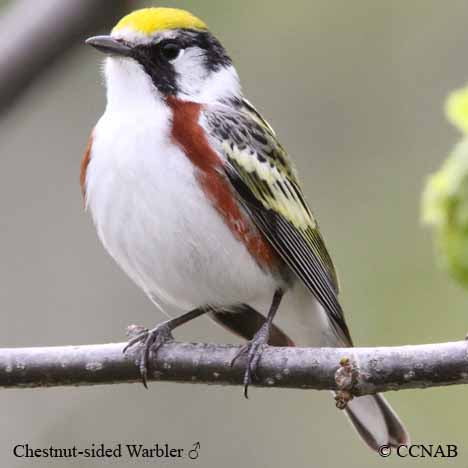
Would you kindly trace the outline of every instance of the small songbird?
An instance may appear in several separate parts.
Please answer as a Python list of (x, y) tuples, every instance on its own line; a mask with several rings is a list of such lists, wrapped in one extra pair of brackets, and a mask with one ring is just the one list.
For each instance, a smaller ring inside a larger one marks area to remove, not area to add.
[[(205, 313), (234, 333), (248, 340), (238, 355), (246, 358), (245, 395), (265, 346), (321, 345), (350, 347), (352, 342), (338, 298), (338, 279), (315, 218), (305, 200), (294, 165), (271, 127), (250, 102), (243, 97), (237, 73), (223, 46), (210, 32), (205, 23), (186, 11), (169, 8), (146, 8), (127, 15), (115, 26), (110, 35), (89, 38), (87, 43), (107, 55), (104, 70), (107, 92), (107, 108), (92, 132), (81, 167), (82, 192), (104, 247), (133, 281), (160, 307), (177, 309), (182, 314), (140, 334), (129, 342), (129, 346), (142, 342), (140, 369), (145, 386), (149, 352), (155, 353), (162, 344), (172, 339), (173, 329)], [(363, 439), (374, 451), (384, 444), (397, 446), (408, 442), (408, 435), (398, 417), (381, 395), (357, 397), (349, 402), (345, 411)], [(289, 324), (284, 330), (272, 322), (280, 307)]]

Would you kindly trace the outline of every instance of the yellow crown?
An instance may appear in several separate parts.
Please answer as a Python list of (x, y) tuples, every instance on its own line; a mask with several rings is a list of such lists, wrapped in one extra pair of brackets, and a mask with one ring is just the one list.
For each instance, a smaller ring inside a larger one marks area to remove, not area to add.
[(187, 28), (190, 29), (207, 29), (207, 25), (202, 21), (188, 12), (180, 9), (159, 7), (157, 8), (146, 8), (135, 11), (122, 18), (114, 28), (112, 32), (116, 32), (128, 28), (132, 30), (149, 36), (159, 31), (171, 29)]

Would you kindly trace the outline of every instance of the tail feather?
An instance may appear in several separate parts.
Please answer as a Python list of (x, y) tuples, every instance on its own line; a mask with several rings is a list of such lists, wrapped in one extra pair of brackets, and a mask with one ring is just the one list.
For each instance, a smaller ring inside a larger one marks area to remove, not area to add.
[[(285, 298), (284, 312), (280, 311), (276, 324), (273, 328), (270, 337), (269, 344), (275, 346), (313, 346), (350, 347), (351, 343), (345, 343), (332, 331), (327, 314), (303, 286), (299, 285), (290, 295)], [(344, 411), (360, 436), (371, 449), (376, 450), (383, 445), (397, 446), (409, 443), (409, 436), (400, 419), (381, 394), (358, 397), (351, 400)], [(234, 333), (246, 339), (250, 339), (266, 318), (256, 310), (267, 310), (268, 304), (257, 305), (253, 307), (243, 304), (235, 307), (215, 309), (210, 315), (217, 322)]]
[(383, 445), (389, 445), (393, 447), (409, 443), (409, 436), (401, 421), (394, 411), (381, 394), (375, 395), (368, 395), (355, 398), (349, 402), (345, 411), (354, 427), (365, 443), (372, 449), (376, 451)]
[[(333, 331), (328, 316), (324, 310), (303, 285), (297, 284), (284, 306), (284, 313), (280, 314), (276, 322), (294, 341), (297, 346), (351, 347), (351, 342), (346, 342)], [(398, 416), (381, 394), (356, 397), (350, 401), (344, 411), (354, 427), (363, 440), (371, 449), (376, 450), (383, 445), (397, 446), (409, 443), (409, 435)]]

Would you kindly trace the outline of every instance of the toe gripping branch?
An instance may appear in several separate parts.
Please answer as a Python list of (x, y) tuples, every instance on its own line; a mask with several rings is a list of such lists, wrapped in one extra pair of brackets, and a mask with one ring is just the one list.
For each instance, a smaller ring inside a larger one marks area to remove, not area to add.
[(171, 322), (165, 322), (150, 330), (143, 327), (132, 325), (128, 326), (127, 334), (130, 338), (128, 344), (123, 348), (123, 353), (126, 353), (128, 349), (138, 344), (142, 345), (139, 361), (139, 369), (142, 381), (145, 388), (149, 388), (147, 382), (150, 363), (150, 353), (156, 354), (160, 347), (164, 344), (173, 341)]
[(277, 289), (274, 294), (272, 302), (266, 319), (262, 325), (255, 334), (253, 338), (249, 341), (239, 350), (231, 361), (231, 368), (240, 356), (245, 355), (247, 356), (246, 365), (243, 382), (244, 386), (244, 394), (245, 398), (248, 398), (248, 391), (249, 385), (253, 382), (253, 378), (257, 378), (257, 368), (264, 350), (268, 345), (268, 343), (274, 318), (281, 302), (284, 292), (282, 289)]
[(139, 362), (139, 369), (143, 385), (148, 389), (147, 381), (150, 368), (150, 353), (154, 356), (163, 344), (174, 341), (172, 331), (176, 328), (204, 314), (210, 310), (208, 307), (201, 307), (192, 310), (180, 316), (161, 323), (154, 328), (150, 330), (146, 328), (135, 325), (130, 325), (127, 330), (127, 334), (130, 339), (128, 343), (123, 350), (123, 353), (135, 345), (140, 344), (141, 348)]
[(245, 398), (248, 398), (248, 391), (249, 385), (253, 382), (253, 378), (258, 378), (256, 371), (263, 351), (268, 344), (271, 324), (269, 321), (265, 321), (265, 322), (250, 341), (241, 347), (230, 362), (231, 368), (240, 357), (244, 355), (247, 357), (243, 381)]

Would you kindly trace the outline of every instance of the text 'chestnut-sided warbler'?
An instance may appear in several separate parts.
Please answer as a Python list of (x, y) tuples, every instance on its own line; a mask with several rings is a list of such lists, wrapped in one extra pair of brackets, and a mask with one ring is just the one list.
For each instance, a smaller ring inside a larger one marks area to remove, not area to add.
[[(128, 345), (144, 342), (140, 368), (145, 382), (150, 349), (154, 353), (165, 342), (172, 339), (171, 330), (205, 313), (234, 333), (249, 340), (239, 354), (246, 355), (245, 392), (266, 344), (281, 346), (307, 345), (353, 346), (338, 298), (338, 279), (315, 220), (306, 202), (298, 180), (295, 167), (270, 126), (243, 96), (236, 71), (226, 51), (201, 20), (182, 10), (167, 8), (148, 8), (133, 12), (119, 21), (110, 35), (90, 38), (87, 43), (107, 54), (104, 70), (107, 88), (107, 108), (92, 133), (81, 169), (81, 183), (86, 205), (91, 213), (100, 239), (112, 257), (158, 306), (180, 310), (182, 314), (131, 340)], [(381, 395), (357, 397), (348, 403), (346, 412), (359, 433), (371, 448), (375, 449), (384, 444), (395, 445), (408, 443), (408, 435), (398, 417)], [(281, 303), (284, 313), (286, 332), (272, 323)]]

